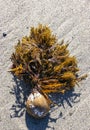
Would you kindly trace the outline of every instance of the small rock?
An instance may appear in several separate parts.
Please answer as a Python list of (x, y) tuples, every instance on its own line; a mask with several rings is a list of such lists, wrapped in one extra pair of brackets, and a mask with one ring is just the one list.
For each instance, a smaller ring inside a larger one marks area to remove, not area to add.
[(3, 33), (3, 37), (6, 37), (7, 34), (5, 33)]

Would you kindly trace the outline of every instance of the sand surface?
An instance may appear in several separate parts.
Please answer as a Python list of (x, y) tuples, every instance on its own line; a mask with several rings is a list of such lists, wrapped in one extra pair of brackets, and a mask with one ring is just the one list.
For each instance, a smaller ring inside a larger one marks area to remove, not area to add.
[[(64, 38), (66, 42), (68, 39), (70, 42), (69, 49), (72, 55), (76, 55), (80, 69), (80, 74), (86, 73), (90, 73), (90, 0), (0, 0), (0, 130), (90, 130), (90, 76), (85, 80), (80, 83), (80, 87), (75, 87), (75, 91), (67, 93), (63, 97), (62, 95), (58, 96), (61, 106), (59, 107), (55, 107), (55, 110), (52, 109), (52, 111), (49, 116), (41, 120), (36, 120), (32, 118), (26, 113), (24, 105), (24, 100), (26, 96), (26, 92), (24, 88), (27, 87), (23, 82), (19, 82), (9, 73), (7, 71), (11, 65), (10, 57), (18, 40), (22, 38), (22, 36), (28, 35), (30, 27), (38, 25), (37, 23), (48, 24), (50, 27), (60, 40)], [(24, 93), (24, 98), (23, 96)]]

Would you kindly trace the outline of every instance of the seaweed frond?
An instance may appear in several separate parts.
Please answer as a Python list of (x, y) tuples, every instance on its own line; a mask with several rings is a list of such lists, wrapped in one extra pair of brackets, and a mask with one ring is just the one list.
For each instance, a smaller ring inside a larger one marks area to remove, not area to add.
[(44, 26), (40, 24), (37, 28), (32, 27), (30, 31), (30, 35), (28, 36), (23, 37), (21, 41), (19, 41), (15, 48), (15, 52), (12, 54), (11, 59), (13, 63), (13, 66), (11, 70), (10, 71), (14, 73), (17, 76), (24, 79), (26, 82), (30, 82), (30, 87), (34, 86), (33, 87), (39, 86), (44, 93), (59, 92), (63, 93), (67, 90), (69, 90), (74, 87), (77, 83), (78, 82), (86, 77), (86, 76), (81, 77), (81, 79), (78, 75), (77, 77), (79, 69), (77, 65), (77, 61), (75, 57), (74, 56), (70, 56), (70, 53), (68, 49), (68, 44), (66, 44), (65, 45), (63, 40), (60, 45), (58, 42), (56, 36), (52, 34), (52, 32), (48, 26)]

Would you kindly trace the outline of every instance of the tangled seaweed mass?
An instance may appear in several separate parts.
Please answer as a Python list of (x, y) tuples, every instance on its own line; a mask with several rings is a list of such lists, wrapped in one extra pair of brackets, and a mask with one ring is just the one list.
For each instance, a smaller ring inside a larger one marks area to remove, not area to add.
[[(63, 39), (59, 44), (55, 35), (53, 35), (51, 30), (50, 30), (48, 26), (44, 26), (40, 24), (37, 28), (32, 27), (30, 31), (30, 35), (28, 36), (23, 37), (21, 41), (19, 41), (15, 48), (15, 52), (12, 54), (11, 59), (13, 63), (13, 66), (11, 70), (10, 71), (14, 73), (18, 78), (21, 78), (25, 80), (25, 82), (31, 83), (30, 84), (30, 88), (34, 88), (39, 92), (36, 92), (37, 93), (44, 95), (45, 98), (48, 102), (48, 104), (51, 104), (51, 102), (48, 97), (48, 93), (66, 93), (64, 92), (71, 89), (80, 81), (86, 77), (86, 75), (79, 77), (78, 74), (79, 69), (77, 65), (77, 61), (75, 57), (74, 56), (70, 56), (69, 50), (67, 49), (68, 45), (67, 42), (65, 45)], [(28, 100), (33, 97), (35, 93), (34, 91), (33, 94), (31, 93), (29, 98), (28, 99)], [(36, 101), (37, 106), (42, 106), (43, 102), (42, 103), (38, 105), (38, 101)], [(33, 110), (33, 107), (35, 110), (35, 106), (31, 104), (31, 109)], [(31, 102), (27, 102), (28, 105), (27, 105), (30, 110), (30, 103)], [(36, 113), (32, 114), (34, 112), (32, 111), (29, 112), (32, 116), (33, 115)], [(38, 116), (37, 111), (36, 114)]]

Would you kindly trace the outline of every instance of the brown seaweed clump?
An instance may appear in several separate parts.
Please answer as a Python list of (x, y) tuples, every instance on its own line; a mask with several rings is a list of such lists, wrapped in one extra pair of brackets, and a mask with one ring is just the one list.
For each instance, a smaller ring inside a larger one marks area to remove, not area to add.
[[(41, 92), (44, 96), (48, 94), (49, 93), (65, 93), (65, 91), (72, 89), (77, 83), (85, 77), (86, 76), (79, 77), (78, 74), (79, 69), (77, 65), (77, 61), (75, 57), (74, 56), (70, 56), (69, 50), (67, 49), (68, 45), (67, 42), (65, 45), (63, 40), (62, 39), (61, 43), (58, 43), (56, 36), (52, 34), (52, 33), (48, 26), (44, 26), (40, 24), (37, 28), (32, 27), (30, 31), (30, 35), (28, 36), (23, 37), (21, 41), (19, 41), (15, 48), (15, 52), (12, 54), (11, 59), (13, 63), (13, 67), (12, 68), (10, 71), (14, 72), (14, 73), (18, 78), (22, 78), (23, 79), (27, 82), (30, 83), (30, 88), (35, 88)], [(49, 100), (48, 98), (45, 99)]]

